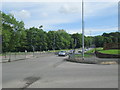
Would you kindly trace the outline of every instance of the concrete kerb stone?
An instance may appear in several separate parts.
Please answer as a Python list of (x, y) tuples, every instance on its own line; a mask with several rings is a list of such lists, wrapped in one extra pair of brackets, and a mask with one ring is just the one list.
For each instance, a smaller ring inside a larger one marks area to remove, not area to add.
[(86, 57), (83, 61), (82, 58), (76, 59), (72, 59), (66, 58), (68, 59), (64, 59), (67, 61), (79, 63), (83, 63), (90, 64), (94, 64), (107, 65), (115, 64), (119, 64), (119, 62), (117, 61), (112, 60), (111, 62), (111, 60), (109, 61), (96, 60), (87, 60)]

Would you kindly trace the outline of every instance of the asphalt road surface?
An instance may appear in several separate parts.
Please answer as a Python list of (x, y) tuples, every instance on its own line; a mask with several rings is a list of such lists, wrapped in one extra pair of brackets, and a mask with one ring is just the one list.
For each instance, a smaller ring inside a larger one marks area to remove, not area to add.
[(33, 58), (24, 60), (17, 61), (5, 63), (2, 64), (2, 79), (3, 77), (2, 83), (3, 88), (44, 88), (118, 88), (118, 65), (106, 65), (88, 64), (84, 64), (76, 63), (65, 61), (63, 60), (68, 57), (59, 57), (55, 55), (50, 55), (46, 56), (37, 58)]

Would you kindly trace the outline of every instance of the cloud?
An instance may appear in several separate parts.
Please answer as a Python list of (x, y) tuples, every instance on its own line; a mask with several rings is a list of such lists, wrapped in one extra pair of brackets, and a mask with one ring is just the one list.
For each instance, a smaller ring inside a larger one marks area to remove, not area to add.
[[(84, 14), (86, 17), (97, 16), (102, 15), (103, 16), (104, 15), (108, 15), (107, 13), (110, 12), (106, 10), (109, 9), (109, 8), (117, 6), (117, 2), (87, 2), (85, 3), (84, 4)], [(116, 12), (116, 10), (114, 10), (110, 13), (109, 14), (113, 14), (111, 13)], [(107, 11), (108, 12), (106, 12), (106, 11)], [(103, 14), (103, 13), (104, 13), (105, 14)]]
[(86, 36), (90, 36), (90, 34), (93, 36), (99, 35), (104, 33), (105, 32), (109, 32), (107, 33), (111, 32), (115, 32), (118, 31), (118, 27), (111, 27), (113, 28), (109, 27), (107, 28), (88, 28), (85, 30), (85, 34)]
[(61, 6), (59, 10), (60, 13), (68, 14), (75, 13), (80, 13), (81, 11), (79, 6), (77, 5), (78, 6), (69, 4), (65, 4)]
[[(103, 16), (104, 15), (108, 15), (106, 14), (102, 14), (103, 12), (106, 13), (106, 10), (109, 8), (117, 6), (117, 2), (84, 2), (84, 13), (85, 17), (88, 17), (102, 15)], [(82, 13), (82, 6), (81, 2), (75, 2), (73, 3), (63, 3), (59, 9), (58, 11), (62, 14), (70, 14), (68, 15), (73, 14), (77, 14), (81, 15)], [(116, 10), (115, 10), (110, 13), (108, 14), (113, 14), (111, 13), (116, 12)]]
[(20, 19), (23, 19), (30, 18), (31, 15), (29, 11), (25, 10), (20, 10), (22, 11), (11, 11), (10, 13), (14, 15), (16, 17)]
[[(35, 27), (39, 27), (41, 25), (45, 26), (49, 26), (49, 29), (57, 29), (59, 27), (56, 27), (56, 25), (61, 24), (66, 24), (70, 22), (74, 22), (73, 21), (68, 19), (54, 18), (55, 19), (47, 19), (43, 20), (45, 19), (41, 20), (42, 19), (35, 20), (31, 20), (24, 22), (26, 23), (25, 26), (27, 28), (35, 26)], [(62, 28), (62, 27), (61, 26), (61, 28)], [(47, 29), (48, 29), (48, 28), (47, 27)]]
[(71, 34), (78, 33), (82, 33), (82, 30), (80, 29), (66, 29), (66, 32)]
[(44, 17), (48, 17), (48, 13), (46, 12), (44, 12), (40, 14)]
[[(84, 29), (84, 33), (86, 36), (90, 36), (90, 35), (94, 36), (102, 34), (105, 32), (109, 32), (107, 33), (111, 32), (115, 32), (119, 30), (118, 29), (117, 27), (112, 27), (114, 28), (102, 28), (104, 29), (100, 28), (86, 28)], [(78, 33), (82, 33), (82, 29), (80, 28), (78, 29), (66, 29), (67, 32), (71, 34)]]
[[(69, 3), (65, 2), (57, 3), (45, 3), (41, 2), (37, 3), (32, 3), (32, 2), (30, 3), (18, 3), (18, 5), (15, 5), (13, 2), (14, 6), (14, 8), (11, 9), (15, 10), (10, 12), (14, 15), (15, 15), (15, 17), (22, 19), (24, 19), (25, 25), (26, 28), (33, 27), (31, 26), (40, 27), (38, 26), (43, 25), (44, 30), (58, 30), (59, 28), (67, 30), (67, 32), (72, 34), (75, 33), (81, 33), (81, 28), (78, 28), (77, 29), (78, 22), (80, 26), (81, 27), (81, 2), (77, 2)], [(99, 2), (101, 3), (93, 2), (85, 2), (85, 9), (84, 7), (85, 13), (85, 17), (87, 17), (91, 18), (91, 16), (95, 16), (94, 18), (104, 17), (104, 15), (110, 17), (109, 15), (114, 13), (115, 12), (115, 8), (111, 9), (111, 7), (113, 7), (117, 5), (116, 3), (106, 2)], [(106, 28), (100, 29), (99, 27), (95, 26), (97, 28), (93, 28), (91, 25), (91, 28), (85, 27), (85, 35), (90, 35), (90, 29), (92, 32), (91, 34), (95, 33), (93, 34), (95, 35), (99, 33), (107, 32), (115, 30), (118, 31), (114, 28)], [(8, 7), (13, 7), (13, 5), (10, 4), (10, 6), (9, 5), (9, 3), (8, 2)], [(88, 21), (89, 23), (89, 19), (85, 19), (87, 23)], [(95, 25), (93, 24), (95, 23), (99, 23), (97, 22), (92, 22), (92, 25)], [(107, 22), (110, 23), (113, 21), (111, 19), (111, 22)], [(6, 8), (7, 5), (5, 5)], [(101, 21), (102, 20), (98, 21), (101, 22)], [(110, 11), (109, 9), (110, 7)], [(32, 17), (31, 15), (32, 13)], [(15, 8), (17, 9), (14, 9)], [(68, 26), (69, 25), (71, 26)]]

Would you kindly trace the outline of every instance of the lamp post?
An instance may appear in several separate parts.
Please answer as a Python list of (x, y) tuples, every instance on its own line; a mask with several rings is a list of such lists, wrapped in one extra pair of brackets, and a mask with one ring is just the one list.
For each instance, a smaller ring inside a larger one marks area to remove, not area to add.
[(54, 33), (53, 45), (54, 53), (55, 51), (55, 30)]
[(91, 48), (92, 42), (91, 33), (91, 29), (90, 32), (90, 47), (88, 48)]
[(75, 54), (75, 49), (77, 45), (77, 39), (74, 39), (75, 46), (74, 47), (74, 52)]
[(84, 60), (84, 5), (83, 0), (82, 1), (82, 60)]

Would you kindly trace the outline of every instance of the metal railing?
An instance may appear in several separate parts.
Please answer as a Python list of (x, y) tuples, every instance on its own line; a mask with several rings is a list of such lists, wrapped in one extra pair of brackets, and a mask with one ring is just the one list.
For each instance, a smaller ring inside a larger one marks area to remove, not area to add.
[(31, 58), (38, 58), (44, 56), (50, 55), (56, 53), (54, 52), (16, 52), (18, 53), (12, 52), (8, 52), (10, 53), (2, 54), (1, 58), (2, 56), (2, 62), (8, 62), (20, 60), (23, 60)]

